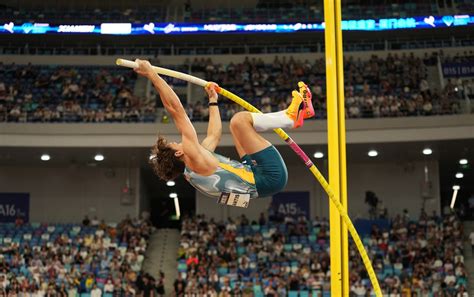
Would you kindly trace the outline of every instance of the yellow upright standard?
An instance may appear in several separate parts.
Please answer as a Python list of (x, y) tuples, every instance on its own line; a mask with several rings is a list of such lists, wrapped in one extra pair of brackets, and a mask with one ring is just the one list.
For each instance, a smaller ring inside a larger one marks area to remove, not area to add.
[[(325, 38), (326, 72), (327, 98), (328, 140), (329, 174), (329, 183), (334, 192), (336, 198), (342, 205), (347, 213), (347, 199), (345, 131), (344, 91), (343, 68), (342, 34), (341, 25), (341, 0), (324, 0)], [(348, 235), (347, 228), (334, 204), (330, 202), (330, 242), (331, 296), (349, 296), (348, 243)]]

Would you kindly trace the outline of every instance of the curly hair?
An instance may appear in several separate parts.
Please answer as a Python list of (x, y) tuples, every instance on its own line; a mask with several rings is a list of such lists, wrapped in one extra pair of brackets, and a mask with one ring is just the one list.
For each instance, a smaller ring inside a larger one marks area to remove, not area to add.
[(167, 142), (165, 138), (161, 136), (158, 136), (158, 140), (151, 150), (151, 157), (149, 162), (153, 169), (156, 175), (161, 179), (166, 181), (173, 180), (183, 173), (185, 168), (185, 164), (182, 160), (175, 156), (176, 150), (169, 147)]

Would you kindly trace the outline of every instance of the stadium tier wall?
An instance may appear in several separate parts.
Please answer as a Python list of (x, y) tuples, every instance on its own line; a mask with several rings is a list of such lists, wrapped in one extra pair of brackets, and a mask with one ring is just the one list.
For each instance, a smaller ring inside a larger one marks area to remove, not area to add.
[(125, 185), (128, 169), (122, 168), (100, 168), (88, 167), (78, 165), (67, 168), (48, 168), (34, 167), (30, 168), (20, 167), (0, 167), (0, 192), (21, 193), (30, 193), (30, 222), (68, 223), (81, 221), (86, 214), (91, 219), (95, 216), (108, 222), (117, 222), (123, 219), (127, 214), (134, 218), (138, 215), (139, 193), (139, 169), (130, 170), (131, 186), (134, 190), (131, 196), (124, 196), (121, 190)]
[[(349, 213), (351, 217), (369, 217), (368, 206), (365, 202), (365, 191), (374, 191), (382, 203), (387, 209), (390, 216), (401, 212), (406, 208), (413, 217), (419, 215), (419, 210), (424, 206), (426, 211), (431, 214), (433, 210), (440, 214), (440, 199), (438, 162), (434, 160), (426, 162), (411, 162), (410, 165), (392, 162), (362, 163), (348, 163), (348, 189)], [(285, 191), (305, 191), (310, 192), (310, 211), (313, 218), (316, 216), (328, 218), (328, 199), (326, 194), (319, 184), (305, 168), (303, 164), (292, 164), (288, 166), (289, 181)], [(248, 218), (257, 220), (261, 212), (266, 213), (272, 199), (262, 199), (252, 200), (249, 209), (244, 209), (233, 207), (222, 207), (213, 200), (197, 192), (196, 207), (196, 213), (220, 220), (245, 214)], [(432, 182), (431, 198), (425, 200), (422, 195), (424, 178), (424, 169), (425, 163), (429, 169), (429, 177)]]
[[(31, 123), (27, 124), (11, 123), (1, 123), (0, 128), (0, 147), (73, 147), (77, 148), (86, 147), (151, 147), (159, 133), (164, 135), (173, 141), (179, 141), (179, 136), (174, 125), (157, 123), (149, 124), (49, 124)], [(347, 119), (347, 144), (413, 142), (425, 141), (465, 139), (467, 135), (472, 135), (474, 119), (474, 114), (463, 114), (461, 115), (454, 115), (423, 117), (411, 117), (364, 119)], [(326, 123), (323, 119), (316, 121), (308, 121), (303, 127), (293, 131), (289, 131), (293, 139), (300, 145), (327, 145)], [(220, 146), (233, 146), (232, 138), (228, 128), (228, 123), (224, 123)], [(199, 122), (194, 124), (199, 138), (204, 139), (208, 123)], [(284, 144), (275, 133), (269, 131), (262, 134), (269, 140), (276, 145)]]
[[(118, 170), (115, 179), (106, 178), (104, 168), (88, 168), (84, 166), (80, 168), (37, 168), (7, 167), (0, 168), (0, 189), (4, 192), (31, 192), (32, 210), (31, 221), (68, 221), (80, 219), (85, 214), (93, 214), (95, 209), (98, 216), (111, 220), (116, 220), (128, 213), (132, 215), (148, 208), (146, 205), (139, 205), (139, 196), (135, 197), (134, 204), (125, 206), (120, 203), (120, 190), (124, 185), (125, 177), (119, 177), (122, 171)], [(88, 148), (93, 147), (124, 148), (128, 147), (149, 148), (154, 141), (158, 131), (174, 140), (180, 140), (173, 125), (164, 124), (24, 124), (11, 123), (0, 125), (0, 147), (21, 147), (38, 148), (39, 153), (42, 147)], [(421, 196), (421, 184), (424, 178), (423, 171), (424, 161), (420, 153), (419, 162), (412, 162), (410, 171), (405, 172), (404, 165), (394, 162), (385, 164), (380, 161), (352, 162), (348, 163), (350, 211), (351, 216), (367, 215), (368, 206), (364, 203), (365, 191), (372, 190), (383, 200), (385, 206), (394, 213), (406, 208), (415, 215), (424, 201)], [(347, 120), (348, 131), (347, 136), (348, 144), (383, 143), (403, 147), (403, 143), (415, 142), (430, 143), (434, 141), (462, 139), (472, 134), (474, 115), (459, 115), (453, 116)], [(301, 162), (293, 153), (286, 153), (284, 157), (289, 167), (290, 177), (287, 191), (309, 191), (311, 195), (311, 215), (327, 216), (328, 201), (320, 187)], [(289, 132), (297, 143), (306, 146), (308, 155), (314, 154), (314, 146), (325, 147), (327, 140), (325, 121), (310, 121), (301, 129)], [(219, 209), (212, 200), (197, 195), (196, 209), (199, 214), (205, 210), (211, 217), (222, 218), (236, 215), (240, 211), (233, 208)], [(429, 166), (433, 187), (431, 199), (426, 201), (426, 210), (439, 210), (439, 178), (437, 161), (430, 161)], [(254, 200), (252, 207), (245, 212), (251, 219), (268, 207), (269, 199)], [(233, 151), (231, 137), (226, 123), (221, 146), (228, 151)], [(281, 140), (271, 132), (264, 135), (276, 145), (282, 145)], [(196, 129), (200, 137), (204, 135), (207, 125), (203, 123), (196, 123)], [(317, 165), (325, 172), (325, 164), (317, 160)], [(138, 178), (138, 169), (134, 169), (132, 181)], [(407, 183), (415, 186), (406, 188)], [(147, 200), (142, 196), (142, 204)], [(353, 152), (349, 148), (348, 155)], [(138, 180), (135, 188), (139, 188)]]

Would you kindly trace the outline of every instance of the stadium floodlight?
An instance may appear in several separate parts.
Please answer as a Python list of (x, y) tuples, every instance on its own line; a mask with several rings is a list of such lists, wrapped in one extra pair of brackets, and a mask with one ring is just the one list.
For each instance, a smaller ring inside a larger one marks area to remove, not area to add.
[(378, 154), (379, 153), (375, 150), (371, 150), (368, 152), (368, 156), (371, 157), (376, 157)]
[(324, 153), (323, 153), (319, 151), (318, 151), (314, 153), (314, 158), (320, 159), (324, 157)]
[(96, 161), (102, 161), (106, 158), (101, 154), (96, 154), (94, 158)]
[(170, 193), (169, 196), (171, 198), (177, 198), (178, 197), (177, 193)]
[(175, 210), (176, 216), (179, 220), (180, 216), (180, 210), (179, 201), (177, 197), (175, 198), (174, 199)]
[(450, 206), (451, 209), (453, 209), (456, 199), (458, 191), (460, 190), (460, 186), (458, 185), (454, 185), (453, 188), (453, 194)]
[(468, 164), (468, 160), (464, 158), (462, 159), (460, 159), (459, 162), (460, 165), (464, 165)]
[(457, 172), (455, 175), (456, 178), (458, 179), (462, 179), (464, 176), (462, 172)]
[(422, 153), (425, 155), (431, 155), (433, 151), (432, 150), (431, 148), (427, 148), (423, 149)]
[(41, 158), (42, 161), (49, 161), (51, 157), (49, 156), (51, 155), (46, 154), (42, 154), (40, 158)]
[(166, 185), (170, 187), (171, 187), (175, 186), (175, 182), (171, 180), (169, 181), (167, 181)]

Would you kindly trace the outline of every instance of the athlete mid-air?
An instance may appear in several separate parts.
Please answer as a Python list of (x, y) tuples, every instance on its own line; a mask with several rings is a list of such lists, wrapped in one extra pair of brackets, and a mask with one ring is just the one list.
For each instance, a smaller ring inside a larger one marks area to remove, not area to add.
[(237, 112), (230, 121), (230, 129), (236, 149), (242, 162), (231, 160), (214, 152), (221, 139), (222, 125), (217, 101), (218, 97), (216, 90), (218, 86), (214, 83), (209, 83), (205, 89), (209, 97), (209, 123), (205, 139), (200, 143), (195, 130), (185, 110), (176, 94), (164, 80), (154, 71), (148, 61), (136, 59), (138, 66), (134, 71), (150, 80), (159, 94), (165, 108), (171, 116), (181, 136), (181, 143), (167, 142), (165, 138), (160, 136), (152, 149), (152, 154), (150, 161), (155, 173), (163, 180), (172, 180), (183, 174), (188, 182), (201, 192), (209, 196), (219, 198), (220, 203), (238, 206), (247, 207), (250, 198), (265, 197), (279, 192), (285, 187), (288, 178), (286, 165), (278, 151), (271, 143), (261, 136), (258, 132), (279, 128), (297, 128), (303, 125), (303, 120), (314, 116), (310, 90), (302, 81), (298, 83), (299, 91), (292, 91), (292, 101), (286, 110), (265, 114), (245, 112)]

